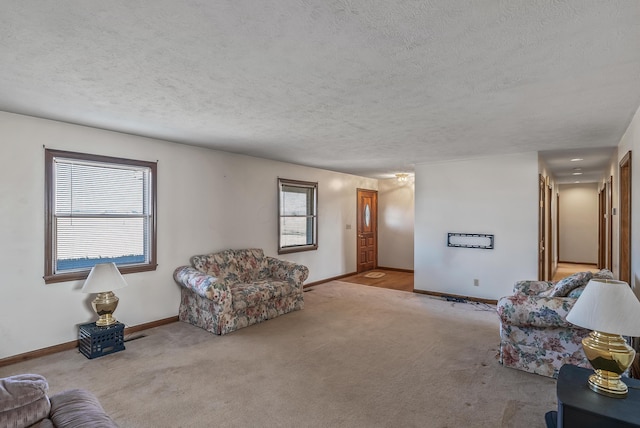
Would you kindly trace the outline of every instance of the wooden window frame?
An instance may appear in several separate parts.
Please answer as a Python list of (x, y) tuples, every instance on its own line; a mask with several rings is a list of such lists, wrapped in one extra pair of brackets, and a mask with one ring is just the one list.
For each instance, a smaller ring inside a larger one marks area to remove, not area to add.
[(56, 273), (54, 255), (56, 253), (54, 236), (55, 232), (54, 221), (55, 214), (54, 163), (55, 158), (60, 158), (115, 165), (122, 165), (149, 168), (150, 172), (149, 195), (149, 229), (148, 262), (138, 264), (117, 266), (122, 274), (157, 270), (157, 163), (114, 157), (58, 150), (45, 149), (45, 267), (44, 279), (46, 284), (85, 279), (90, 272), (91, 268), (69, 272)]
[[(278, 254), (283, 254), (307, 251), (317, 250), (318, 246), (318, 183), (280, 178), (278, 178)], [(282, 217), (289, 217), (282, 214), (282, 191), (283, 185), (296, 187), (313, 189), (313, 214), (305, 216), (313, 219), (312, 235), (313, 234), (312, 244), (289, 246), (282, 247), (281, 230)]]

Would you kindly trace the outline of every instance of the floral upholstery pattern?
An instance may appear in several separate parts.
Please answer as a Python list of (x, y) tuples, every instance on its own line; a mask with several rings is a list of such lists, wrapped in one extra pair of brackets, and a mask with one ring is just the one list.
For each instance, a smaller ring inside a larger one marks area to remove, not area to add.
[(542, 292), (546, 292), (553, 289), (553, 282), (547, 281), (526, 280), (522, 281), (518, 281), (514, 284), (513, 293), (515, 294), (534, 295), (538, 295)]
[[(589, 277), (584, 283), (569, 291), (566, 297), (551, 295), (557, 284), (549, 281), (517, 281), (514, 286), (513, 295), (500, 298), (496, 307), (500, 320), (500, 363), (505, 366), (555, 378), (558, 374), (560, 367), (566, 363), (588, 368), (591, 367), (583, 352), (581, 340), (589, 334), (589, 330), (575, 326), (566, 321), (566, 316), (573, 306), (591, 278), (591, 273), (588, 275), (577, 275), (572, 279)], [(592, 276), (598, 278), (612, 278), (613, 274), (605, 269)]]
[(246, 249), (242, 250), (227, 250), (212, 254), (195, 256), (191, 258), (192, 267), (185, 265), (174, 270), (174, 278), (178, 284), (182, 286), (179, 319), (220, 335), (297, 310), (303, 309), (304, 305), (302, 286), (308, 275), (308, 267), (271, 257), (265, 256), (262, 249)]
[(182, 285), (202, 297), (217, 301), (224, 305), (230, 304), (230, 296), (231, 292), (229, 287), (218, 281), (216, 277), (205, 274), (192, 267), (183, 266), (176, 269), (174, 273), (174, 277)]

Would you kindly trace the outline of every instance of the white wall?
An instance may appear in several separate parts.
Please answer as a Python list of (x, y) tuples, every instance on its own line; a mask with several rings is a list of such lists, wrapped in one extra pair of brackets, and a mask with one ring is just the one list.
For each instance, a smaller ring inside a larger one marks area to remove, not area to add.
[(413, 270), (414, 266), (414, 176), (409, 176), (407, 182), (400, 182), (396, 179), (378, 180), (378, 231), (379, 247), (378, 262), (379, 266), (403, 269)]
[(565, 262), (598, 264), (598, 183), (581, 183), (579, 184), (563, 184), (559, 185), (560, 205), (559, 234), (560, 261)]
[(0, 289), (0, 358), (18, 354), (74, 340), (77, 336), (77, 325), (93, 321), (95, 317), (88, 303), (90, 299), (79, 291), (82, 281), (44, 285), (44, 145), (50, 148), (158, 162), (158, 270), (126, 275), (129, 287), (118, 291), (120, 304), (114, 316), (126, 325), (136, 325), (178, 315), (179, 290), (172, 278), (173, 269), (187, 263), (191, 255), (229, 248), (258, 247), (274, 257), (277, 253), (277, 177), (319, 182), (319, 249), (282, 257), (309, 266), (311, 282), (356, 271), (356, 229), (346, 230), (344, 224), (356, 225), (356, 188), (377, 189), (377, 180), (215, 151), (157, 140), (13, 114), (0, 112), (0, 158), (4, 161), (0, 173), (0, 269), (3, 273)]
[[(513, 285), (516, 280), (537, 278), (538, 178), (538, 157), (536, 153), (520, 154), (433, 164), (416, 165), (415, 202), (415, 289), (492, 299), (511, 294)], [(447, 232), (495, 234), (495, 250), (447, 247)], [(473, 286), (473, 279), (479, 279), (479, 286)]]

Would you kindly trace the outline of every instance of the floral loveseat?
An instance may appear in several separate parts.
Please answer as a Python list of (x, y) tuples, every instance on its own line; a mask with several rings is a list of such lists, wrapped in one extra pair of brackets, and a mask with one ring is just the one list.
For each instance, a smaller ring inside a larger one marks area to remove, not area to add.
[(602, 270), (594, 274), (590, 272), (580, 272), (556, 282), (542, 281), (519, 281), (514, 284), (513, 295), (498, 299), (497, 310), (500, 320), (500, 363), (505, 366), (555, 378), (563, 364), (571, 364), (591, 368), (583, 352), (581, 340), (589, 334), (589, 330), (574, 326), (566, 320), (566, 316), (573, 306), (591, 278), (613, 278), (613, 274), (607, 270)]
[(181, 287), (181, 301), (179, 309), (179, 319), (220, 335), (303, 308), (303, 282), (308, 278), (308, 267), (271, 257), (265, 256), (262, 249), (243, 249), (241, 250), (227, 250), (212, 254), (193, 256), (191, 260), (192, 266), (181, 266), (174, 271), (174, 279)]

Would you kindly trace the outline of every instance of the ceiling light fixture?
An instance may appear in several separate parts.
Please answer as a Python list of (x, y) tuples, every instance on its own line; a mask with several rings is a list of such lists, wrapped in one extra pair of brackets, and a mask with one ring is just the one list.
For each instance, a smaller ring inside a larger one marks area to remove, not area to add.
[(571, 174), (575, 176), (576, 176), (584, 174), (580, 172), (575, 172)]
[(396, 173), (395, 175), (399, 183), (400, 182), (407, 182), (408, 180), (408, 174), (406, 173)]
[(583, 161), (585, 159), (581, 158), (575, 158), (571, 159), (571, 162)]

